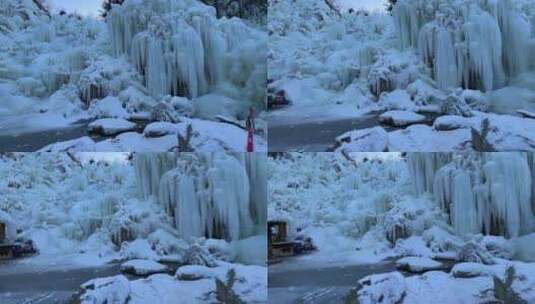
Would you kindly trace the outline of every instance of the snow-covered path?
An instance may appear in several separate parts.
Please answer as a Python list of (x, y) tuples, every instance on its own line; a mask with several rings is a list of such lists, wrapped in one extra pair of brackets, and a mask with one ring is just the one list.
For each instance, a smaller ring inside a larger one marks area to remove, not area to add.
[(268, 291), (270, 302), (277, 303), (343, 303), (347, 296), (350, 288), (356, 287), (358, 280), (368, 275), (389, 272), (395, 270), (394, 264), (389, 262), (361, 265), (352, 265), (317, 267), (312, 266), (318, 264), (311, 264), (310, 268), (294, 269), (285, 271), (284, 268), (289, 262), (283, 262), (269, 267), (269, 291)]

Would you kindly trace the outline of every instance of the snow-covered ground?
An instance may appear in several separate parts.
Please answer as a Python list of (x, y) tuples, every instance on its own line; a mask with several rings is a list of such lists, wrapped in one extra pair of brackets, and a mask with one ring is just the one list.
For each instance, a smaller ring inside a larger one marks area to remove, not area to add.
[[(152, 303), (156, 298), (162, 303), (210, 303), (222, 296), (216, 290), (222, 289), (248, 303), (263, 303), (267, 302), (266, 233), (266, 157), (262, 155), (233, 153), (138, 153), (131, 155), (124, 153), (8, 153), (0, 156), (0, 222), (7, 224), (6, 244), (31, 240), (39, 254), (19, 259), (1, 261), (0, 266), (0, 278), (12, 278), (9, 284), (1, 284), (0, 297), (2, 303), (20, 303), (25, 300), (43, 298), (44, 303), (54, 303), (68, 298), (76, 292), (83, 303), (110, 303), (111, 299), (129, 299), (135, 303)], [(219, 279), (225, 284), (218, 287), (215, 279)], [(27, 281), (33, 274), (36, 282)]]
[(311, 254), (287, 259), (281, 263), (270, 265), (269, 273), (274, 285), (268, 290), (276, 298), (288, 302), (299, 299), (319, 304), (341, 299), (360, 303), (427, 303), (430, 298), (437, 303), (475, 303), (498, 300), (507, 303), (531, 303), (535, 301), (535, 252), (532, 247), (535, 230), (534, 196), (535, 166), (533, 154), (516, 152), (480, 154), (465, 152), (461, 153), (412, 153), (404, 154), (382, 153), (294, 153), (274, 154), (269, 159), (269, 193), (268, 216), (269, 220), (283, 220), (289, 223), (289, 239), (304, 235), (311, 237), (319, 250)]
[[(82, 138), (95, 129), (91, 124), (80, 132), (68, 132), (70, 126), (81, 122), (87, 123), (97, 119), (124, 119), (137, 126), (134, 133), (130, 124), (107, 121), (96, 137), (82, 146), (61, 144), (46, 147), (45, 150), (101, 151), (130, 151), (209, 150), (245, 151), (247, 136), (245, 123), (251, 108), (256, 109), (255, 151), (267, 151), (264, 112), (265, 104), (267, 36), (265, 25), (248, 20), (236, 18), (216, 18), (216, 9), (195, 0), (126, 0), (122, 6), (114, 6), (106, 18), (51, 14), (39, 8), (33, 0), (4, 0), (0, 5), (0, 140), (4, 151), (36, 151), (49, 144)], [(142, 129), (152, 122), (168, 122), (171, 136), (158, 136), (161, 140), (155, 145), (154, 138), (145, 136)], [(17, 142), (16, 135), (31, 142), (32, 134), (38, 134), (44, 140), (27, 144)], [(185, 138), (188, 145), (178, 143), (178, 135)], [(192, 126), (191, 135), (187, 131), (188, 126)]]
[[(279, 135), (285, 129), (293, 133), (299, 133), (296, 145), (279, 143), (271, 151), (326, 151), (326, 144), (346, 152), (389, 151), (458, 151), (462, 150), (495, 151), (534, 150), (535, 146), (535, 127), (533, 117), (535, 103), (533, 54), (535, 49), (535, 6), (532, 1), (499, 0), (495, 1), (461, 0), (399, 0), (391, 13), (374, 9), (370, 11), (358, 10), (366, 5), (359, 1), (331, 0), (270, 1), (268, 74), (268, 99), (283, 98), (291, 104), (282, 110), (275, 108), (268, 115), (268, 123)], [(398, 120), (375, 118), (377, 123), (335, 124), (331, 121), (362, 120), (362, 116), (371, 112), (380, 113), (396, 110)], [(307, 127), (313, 123), (324, 126), (324, 145), (309, 145), (317, 133), (314, 128)], [(444, 117), (454, 124), (442, 129), (440, 120)], [(381, 123), (384, 130), (379, 137), (375, 129)], [(352, 2), (355, 12), (349, 13), (347, 2)], [(346, 141), (333, 142), (338, 137), (343, 137)], [(368, 141), (377, 141), (382, 144), (372, 145)], [(356, 132), (364, 136), (350, 136)], [(376, 137), (370, 140), (367, 133)]]

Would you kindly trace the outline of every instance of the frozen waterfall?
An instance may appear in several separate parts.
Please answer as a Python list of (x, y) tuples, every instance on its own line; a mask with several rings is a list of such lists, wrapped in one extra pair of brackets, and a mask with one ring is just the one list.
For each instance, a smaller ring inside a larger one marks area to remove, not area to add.
[(531, 232), (535, 229), (534, 200), (533, 195), (535, 171), (534, 157), (532, 153), (488, 153), (451, 155), (415, 153), (409, 155), (409, 165), (416, 193), (429, 192), (433, 194), (438, 205), (449, 214), (453, 226), (458, 234), (481, 233), (506, 236), (511, 238)]
[(168, 171), (176, 167), (177, 157), (175, 153), (137, 153), (134, 158), (134, 166), (138, 183), (144, 198), (147, 198), (151, 195), (158, 195), (159, 185), (162, 175)]
[[(255, 84), (265, 81), (265, 55), (262, 62), (257, 56), (263, 56), (259, 49), (267, 49), (267, 38), (263, 32), (253, 28), (238, 19), (217, 19), (214, 8), (203, 4), (196, 0), (127, 0), (122, 6), (114, 6), (107, 19), (113, 52), (117, 57), (125, 53), (144, 79), (144, 84), (154, 98), (167, 95), (182, 96), (193, 98), (206, 94), (224, 84), (224, 91), (247, 98), (252, 102), (262, 103), (265, 94), (263, 89)], [(234, 90), (245, 90), (245, 94), (239, 94)]]
[(518, 12), (511, 0), (428, 0), (399, 0), (395, 6), (394, 17), (401, 49), (412, 48), (417, 49), (425, 63), (432, 69), (434, 78), (441, 89), (454, 88), (461, 86), (468, 89), (478, 89), (484, 91), (492, 91), (505, 85), (507, 80), (527, 71), (530, 67), (529, 49), (533, 42), (530, 23)]
[(144, 193), (157, 194), (158, 202), (172, 218), (175, 226), (183, 238), (200, 237), (219, 238), (229, 240), (237, 240), (264, 233), (267, 214), (267, 204), (266, 155), (258, 156), (253, 153), (244, 154), (240, 153), (233, 154), (213, 153), (181, 153), (177, 154), (137, 153), (134, 162), (136, 168), (138, 183)]

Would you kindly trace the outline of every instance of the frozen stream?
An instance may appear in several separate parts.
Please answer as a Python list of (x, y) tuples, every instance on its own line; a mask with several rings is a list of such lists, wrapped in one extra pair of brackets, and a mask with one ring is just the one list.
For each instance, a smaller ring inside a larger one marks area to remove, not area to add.
[[(380, 263), (364, 265), (347, 265), (335, 266), (323, 265), (325, 266), (284, 270), (285, 266), (290, 263), (285, 262), (270, 266), (268, 280), (270, 302), (277, 303), (344, 303), (350, 289), (357, 286), (357, 281), (366, 276), (372, 274), (390, 272), (396, 270), (394, 263), (389, 261)], [(316, 264), (312, 263), (311, 266)]]
[(25, 303), (39, 304), (46, 303), (69, 303), (73, 294), (77, 292), (81, 284), (93, 278), (111, 276), (116, 275), (120, 273), (119, 264), (107, 264), (102, 266), (84, 267), (74, 267), (70, 266), (63, 269), (57, 267), (48, 270), (42, 267), (37, 267), (33, 268), (32, 265), (20, 265), (11, 261), (2, 261), (0, 264), (0, 303), (6, 304)]
[(365, 116), (339, 119), (339, 120), (303, 122), (299, 121), (278, 123), (275, 119), (269, 122), (269, 126), (268, 139), (270, 152), (276, 152), (297, 150), (307, 152), (324, 152), (335, 145), (335, 138), (351, 130), (371, 128), (379, 125), (376, 115), (367, 115)]

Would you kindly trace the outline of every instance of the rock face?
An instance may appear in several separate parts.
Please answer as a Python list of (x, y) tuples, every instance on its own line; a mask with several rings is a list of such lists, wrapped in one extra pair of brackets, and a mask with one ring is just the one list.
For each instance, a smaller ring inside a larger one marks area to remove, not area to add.
[(421, 257), (404, 257), (406, 258), (399, 259), (396, 263), (396, 267), (400, 269), (415, 273), (420, 273), (432, 270), (442, 269), (443, 265), (439, 262), (433, 260), (429, 258)]
[(131, 260), (122, 264), (121, 267), (121, 271), (126, 273), (143, 276), (158, 273), (165, 273), (169, 268), (165, 265), (150, 260), (134, 259), (136, 260)]
[(426, 117), (422, 115), (413, 112), (407, 111), (388, 111), (379, 116), (379, 122), (397, 127), (403, 127), (414, 124), (422, 123), (426, 121)]

